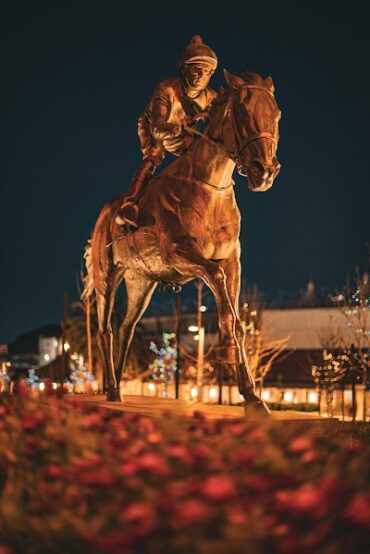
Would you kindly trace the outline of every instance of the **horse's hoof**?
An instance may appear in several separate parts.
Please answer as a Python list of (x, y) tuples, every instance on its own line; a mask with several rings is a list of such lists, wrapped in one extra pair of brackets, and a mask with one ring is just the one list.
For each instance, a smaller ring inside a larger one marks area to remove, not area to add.
[(114, 390), (109, 390), (107, 394), (107, 401), (114, 402), (119, 401), (121, 400), (120, 395), (118, 389), (112, 389)]
[(266, 403), (257, 395), (253, 393), (243, 395), (245, 399), (244, 406), (244, 410), (247, 417), (255, 417), (253, 418), (267, 417), (271, 415), (271, 412), (268, 407)]

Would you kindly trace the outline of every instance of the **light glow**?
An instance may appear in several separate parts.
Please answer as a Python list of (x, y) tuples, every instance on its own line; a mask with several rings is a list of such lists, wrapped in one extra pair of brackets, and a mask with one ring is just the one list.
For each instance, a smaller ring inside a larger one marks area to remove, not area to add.
[(294, 395), (292, 391), (285, 391), (283, 396), (284, 402), (285, 402), (289, 403), (293, 401)]
[(192, 387), (190, 390), (190, 394), (191, 398), (196, 398), (198, 395), (198, 391), (197, 387)]
[(188, 327), (188, 331), (193, 332), (197, 332), (198, 330), (198, 326), (192, 325)]
[(156, 388), (155, 384), (153, 383), (149, 383), (148, 386), (148, 391), (153, 392), (155, 392)]
[(213, 387), (209, 389), (209, 398), (212, 399), (216, 399), (217, 397), (217, 389)]
[(308, 397), (308, 402), (311, 403), (316, 404), (318, 401), (318, 394), (315, 392), (309, 392)]
[(43, 382), (42, 381), (39, 385), (39, 390), (41, 390), (41, 391), (45, 390), (45, 383)]
[(267, 401), (270, 400), (271, 394), (272, 393), (268, 390), (263, 390), (261, 395), (262, 399)]

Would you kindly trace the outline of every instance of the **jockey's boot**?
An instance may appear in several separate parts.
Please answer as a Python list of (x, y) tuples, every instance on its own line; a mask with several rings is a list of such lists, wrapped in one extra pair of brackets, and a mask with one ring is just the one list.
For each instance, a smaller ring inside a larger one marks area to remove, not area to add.
[(128, 225), (134, 227), (138, 227), (138, 207), (137, 203), (142, 195), (150, 178), (156, 167), (152, 160), (148, 159), (144, 159), (140, 164), (132, 179), (128, 192), (116, 218), (116, 223), (120, 225)]

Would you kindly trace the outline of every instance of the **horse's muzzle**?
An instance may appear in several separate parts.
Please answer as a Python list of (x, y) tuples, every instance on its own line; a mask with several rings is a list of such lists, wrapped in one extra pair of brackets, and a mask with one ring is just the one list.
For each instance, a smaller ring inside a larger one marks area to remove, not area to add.
[(257, 192), (262, 192), (268, 190), (272, 185), (281, 168), (280, 164), (276, 159), (271, 165), (267, 165), (255, 159), (250, 165), (246, 171), (246, 174), (248, 178), (248, 186), (252, 191)]

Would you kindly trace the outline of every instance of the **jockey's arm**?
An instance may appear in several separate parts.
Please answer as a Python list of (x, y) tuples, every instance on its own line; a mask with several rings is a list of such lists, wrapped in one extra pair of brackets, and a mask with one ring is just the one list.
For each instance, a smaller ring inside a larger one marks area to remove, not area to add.
[(150, 126), (153, 137), (158, 140), (163, 140), (167, 135), (176, 136), (181, 133), (181, 126), (167, 121), (170, 115), (171, 108), (169, 100), (163, 97), (155, 97), (152, 101), (150, 119)]

